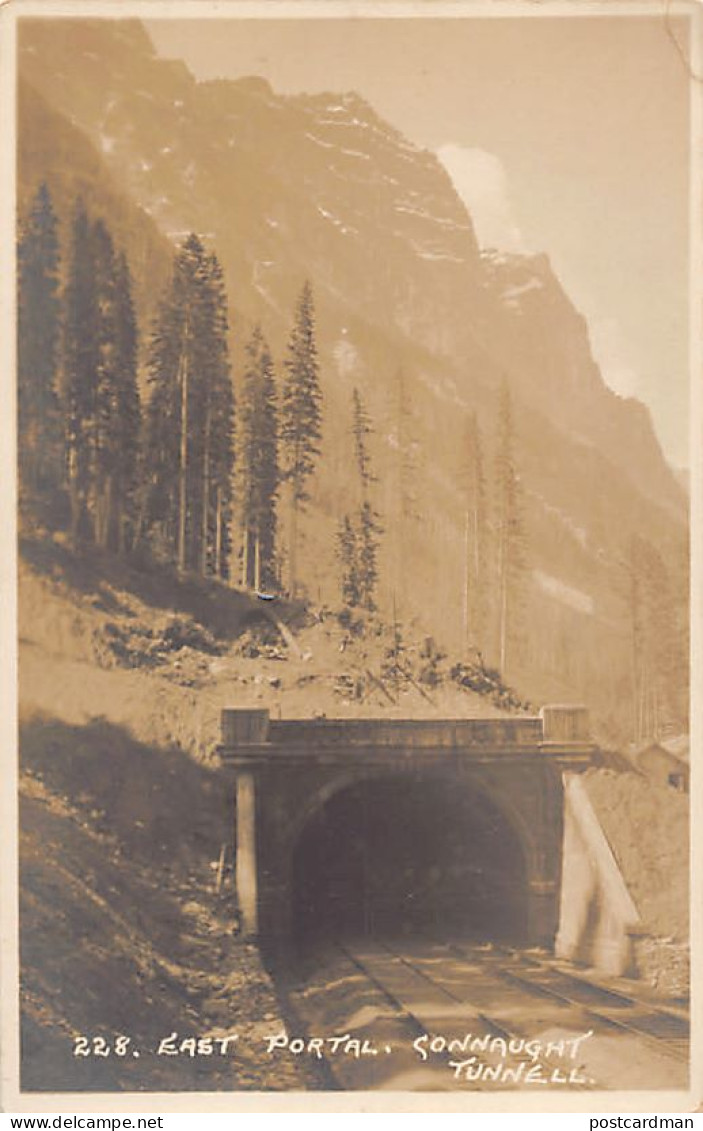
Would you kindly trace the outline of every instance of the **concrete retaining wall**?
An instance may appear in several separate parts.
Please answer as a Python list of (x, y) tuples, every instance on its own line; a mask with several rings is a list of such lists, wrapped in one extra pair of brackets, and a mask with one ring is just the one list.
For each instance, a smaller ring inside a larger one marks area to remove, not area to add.
[(578, 774), (564, 773), (564, 829), (560, 915), (560, 923), (555, 945), (556, 954), (560, 957), (581, 962), (613, 975), (630, 975), (635, 973), (634, 939), (643, 932), (641, 920), (581, 779)]

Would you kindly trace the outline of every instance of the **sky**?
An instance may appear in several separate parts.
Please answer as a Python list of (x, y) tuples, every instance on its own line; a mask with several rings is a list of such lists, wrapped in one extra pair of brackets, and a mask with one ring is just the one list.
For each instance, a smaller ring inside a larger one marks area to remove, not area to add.
[[(568, 17), (564, 18), (403, 18), (168, 20), (148, 21), (146, 26), (160, 55), (183, 58), (197, 79), (264, 75), (278, 94), (356, 91), (411, 140), (439, 154), (472, 212), (481, 244), (517, 252), (546, 252), (570, 298), (587, 319), (594, 353), (609, 384), (622, 395), (636, 395), (648, 405), (664, 452), (675, 467), (688, 464), (688, 285), (689, 77), (660, 17)], [(673, 25), (678, 38), (685, 45), (686, 27)]]

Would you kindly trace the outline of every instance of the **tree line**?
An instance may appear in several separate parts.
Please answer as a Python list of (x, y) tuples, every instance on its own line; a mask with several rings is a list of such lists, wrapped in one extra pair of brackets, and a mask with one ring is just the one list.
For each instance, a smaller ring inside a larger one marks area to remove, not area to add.
[(660, 552), (645, 538), (635, 534), (630, 537), (622, 565), (624, 578), (623, 594), (627, 608), (631, 654), (630, 673), (632, 711), (631, 732), (634, 741), (639, 744), (652, 738), (658, 739), (680, 726), (687, 713), (688, 681), (685, 677), (688, 661), (688, 626), (685, 614), (687, 606), (676, 593), (677, 585)]
[[(323, 409), (313, 290), (307, 281), (300, 290), (279, 372), (261, 326), (255, 326), (245, 346), (243, 367), (233, 383), (227, 296), (221, 262), (194, 233), (175, 252), (170, 280), (149, 326), (140, 325), (129, 264), (103, 218), (91, 216), (81, 200), (76, 201), (63, 239), (49, 189), (42, 184), (22, 220), (18, 240), (18, 398), (20, 502), (50, 525), (65, 527), (74, 545), (93, 545), (122, 555), (139, 551), (184, 573), (227, 579), (250, 589), (298, 592), (299, 519), (311, 499), (312, 479), (321, 455)], [(460, 569), (448, 600), (459, 594), (466, 656), (485, 657), (505, 675), (519, 669), (529, 601), (529, 538), (512, 400), (506, 379), (497, 398), (492, 443), (486, 442), (476, 412), (466, 412), (457, 481), (462, 519)], [(409, 550), (437, 500), (421, 501), (428, 484), (403, 373), (390, 391), (395, 396), (396, 468), (384, 466), (393, 479), (395, 504), (384, 522), (378, 508), (378, 481), (373, 459), (374, 425), (359, 388), (352, 389), (348, 423), (353, 458), (335, 541), (341, 605), (366, 617), (379, 614), (381, 579), (393, 604)], [(638, 738), (658, 732), (683, 711), (678, 676), (683, 664), (671, 579), (661, 555), (645, 540), (633, 540), (624, 561), (626, 615), (631, 643), (632, 733)], [(381, 554), (389, 521), (394, 553)]]
[(490, 656), (503, 675), (513, 667), (522, 650), (529, 586), (529, 541), (524, 492), (518, 455), (512, 398), (508, 380), (503, 378), (498, 397), (492, 452), (488, 452), (476, 411), (467, 415), (458, 480), (463, 497), (464, 524), (463, 537), (463, 593), (462, 612), (467, 650)]
[[(229, 579), (260, 590), (283, 585), (282, 542), (287, 546), (286, 579), (290, 594), (298, 589), (298, 519), (310, 500), (310, 482), (320, 457), (322, 405), (314, 299), (310, 282), (304, 283), (296, 303), (280, 381), (262, 328), (256, 325), (246, 345), (236, 404), (229, 346), (228, 302), (222, 268), (216, 255), (192, 232), (175, 254), (170, 281), (147, 331), (140, 326), (129, 265), (102, 218), (92, 218), (80, 199), (74, 205), (62, 264), (59, 224), (48, 187), (42, 183), (22, 223), (18, 243), (18, 357), (20, 482), (25, 499), (38, 500), (69, 530), (72, 541), (122, 553), (141, 549), (184, 572)], [(466, 498), (464, 605), (468, 645), (483, 646), (489, 618), (488, 576), (497, 590), (499, 657), (504, 668), (518, 620), (525, 542), (508, 386), (501, 398), (495, 466), (494, 509), (489, 518), (482, 439), (475, 415), (468, 419), (463, 472)], [(370, 446), (375, 429), (359, 390), (352, 390), (349, 421), (355, 462), (347, 496), (355, 502), (339, 519), (336, 541), (341, 601), (347, 608), (372, 614), (378, 610), (379, 558), (383, 525), (377, 508)], [(401, 443), (400, 525), (419, 515), (406, 389), (399, 377)], [(283, 495), (287, 504), (288, 538), (281, 537)]]
[(281, 582), (278, 524), (279, 492), (287, 484), (290, 516), (288, 585), (295, 593), (298, 515), (309, 499), (309, 482), (319, 455), (322, 410), (313, 295), (309, 282), (303, 285), (293, 316), (280, 390), (276, 378), (271, 353), (261, 328), (256, 325), (245, 350), (246, 361), (236, 405), (229, 343), (228, 302), (222, 268), (216, 255), (192, 232), (175, 254), (170, 282), (142, 342), (130, 268), (103, 219), (91, 217), (81, 200), (76, 201), (69, 223), (64, 264), (57, 216), (47, 184), (41, 184), (22, 222), (18, 239), (18, 456), (21, 503), (69, 532), (74, 546), (92, 544), (121, 554), (141, 549), (184, 573), (230, 578), (235, 541), (239, 544), (239, 579), (244, 586), (267, 587)]

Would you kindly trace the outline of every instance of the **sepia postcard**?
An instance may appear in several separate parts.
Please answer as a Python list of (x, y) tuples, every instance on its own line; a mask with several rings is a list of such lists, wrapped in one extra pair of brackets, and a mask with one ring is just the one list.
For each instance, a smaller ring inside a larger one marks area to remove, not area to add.
[(701, 388), (701, 6), (693, 3), (368, 2), (9, 2), (0, 8), (3, 139), (3, 644), (2, 1107), (4, 1111), (629, 1111), (674, 1113), (673, 1127), (701, 1104), (701, 847), (689, 830), (702, 827), (700, 690), (703, 400)]

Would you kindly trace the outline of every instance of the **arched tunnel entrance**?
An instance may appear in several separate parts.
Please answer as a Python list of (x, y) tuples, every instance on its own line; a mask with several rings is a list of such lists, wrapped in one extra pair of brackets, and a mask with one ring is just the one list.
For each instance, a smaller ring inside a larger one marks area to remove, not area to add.
[(300, 947), (326, 937), (370, 935), (394, 936), (420, 934), (524, 941), (527, 916), (527, 869), (522, 845), (513, 825), (488, 794), (445, 769), (442, 775), (430, 772), (402, 773), (364, 779), (333, 794), (308, 822), (297, 841), (292, 860), (292, 930)]

